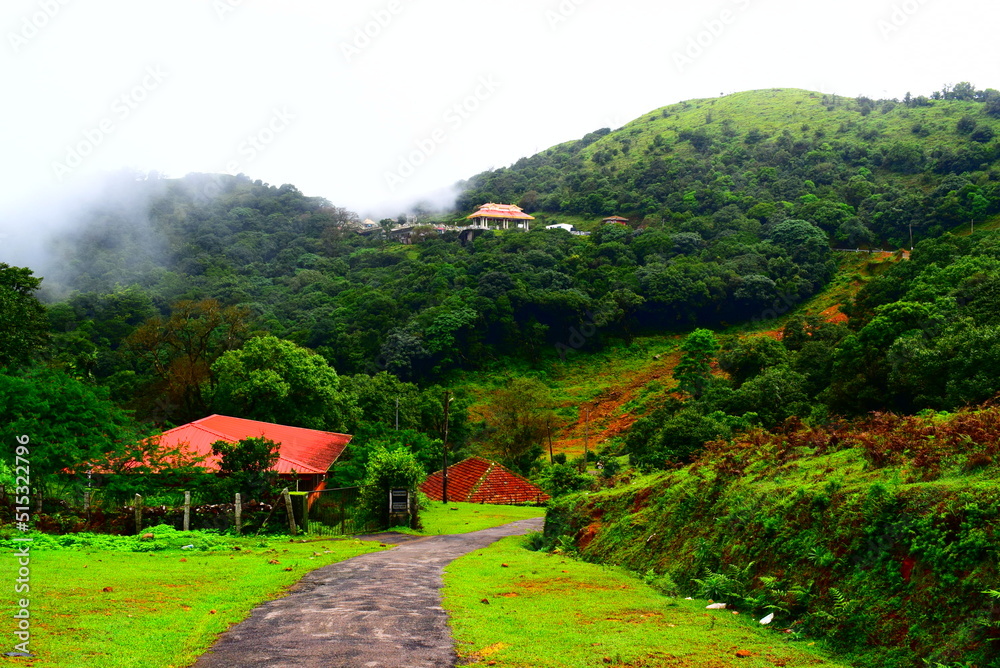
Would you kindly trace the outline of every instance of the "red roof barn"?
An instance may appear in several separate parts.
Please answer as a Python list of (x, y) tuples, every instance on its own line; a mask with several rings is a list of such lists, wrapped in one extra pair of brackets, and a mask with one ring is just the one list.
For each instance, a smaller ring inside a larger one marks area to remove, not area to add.
[[(472, 457), (448, 467), (448, 501), (493, 504), (503, 504), (544, 502), (552, 498), (535, 485), (501, 465), (478, 457)], [(443, 472), (437, 471), (428, 477), (421, 489), (431, 500), (443, 501), (442, 488)]]
[(182, 448), (185, 453), (207, 457), (201, 465), (210, 470), (218, 470), (218, 458), (212, 455), (212, 444), (219, 440), (237, 444), (242, 439), (262, 437), (280, 444), (278, 461), (274, 468), (281, 477), (299, 482), (301, 491), (323, 489), (326, 474), (353, 437), (349, 435), (218, 415), (212, 415), (167, 431), (157, 437), (161, 445), (171, 448)]

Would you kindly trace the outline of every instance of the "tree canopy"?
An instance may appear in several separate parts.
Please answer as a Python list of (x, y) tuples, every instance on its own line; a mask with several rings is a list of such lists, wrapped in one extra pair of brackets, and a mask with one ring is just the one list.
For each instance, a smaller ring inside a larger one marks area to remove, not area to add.
[(42, 279), (34, 276), (32, 270), (0, 263), (0, 369), (7, 367), (18, 367), (28, 364), (41, 350), (48, 340), (48, 323), (44, 308), (34, 293), (40, 288)]

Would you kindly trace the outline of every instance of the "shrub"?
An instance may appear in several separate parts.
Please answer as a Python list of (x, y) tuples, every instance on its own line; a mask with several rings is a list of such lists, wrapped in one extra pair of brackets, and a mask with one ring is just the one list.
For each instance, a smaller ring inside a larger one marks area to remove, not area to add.
[(552, 498), (579, 491), (591, 485), (594, 481), (593, 477), (579, 472), (575, 467), (569, 464), (555, 464), (545, 468), (540, 475), (539, 484)]
[(419, 529), (419, 515), (415, 496), (418, 487), (427, 477), (412, 451), (404, 449), (390, 450), (380, 447), (373, 452), (368, 461), (359, 501), (363, 513), (371, 520), (377, 522), (380, 527), (388, 527), (390, 523), (389, 495), (391, 490), (404, 488), (409, 490), (412, 496), (410, 526), (415, 529)]

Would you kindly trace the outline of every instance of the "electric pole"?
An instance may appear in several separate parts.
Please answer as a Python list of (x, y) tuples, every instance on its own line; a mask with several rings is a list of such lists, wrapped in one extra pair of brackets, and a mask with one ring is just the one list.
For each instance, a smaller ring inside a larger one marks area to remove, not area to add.
[(551, 428), (552, 426), (552, 416), (548, 415), (546, 420), (548, 441), (549, 446), (550, 458), (550, 465), (554, 463), (553, 447), (552, 442)]
[(448, 493), (447, 489), (448, 475), (447, 473), (448, 463), (447, 459), (448, 445), (449, 412), (450, 400), (449, 391), (445, 389), (444, 396), (444, 428), (443, 451), (442, 488), (442, 497), (444, 505), (448, 503)]

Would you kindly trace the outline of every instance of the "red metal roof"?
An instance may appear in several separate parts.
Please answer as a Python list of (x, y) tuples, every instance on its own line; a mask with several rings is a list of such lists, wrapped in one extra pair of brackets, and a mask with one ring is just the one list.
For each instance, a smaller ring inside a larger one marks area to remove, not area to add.
[(262, 437), (280, 444), (279, 459), (274, 468), (278, 473), (325, 474), (343, 451), (353, 437), (348, 435), (218, 415), (213, 415), (167, 431), (158, 437), (162, 445), (170, 447), (183, 447), (186, 452), (208, 457), (202, 465), (209, 470), (218, 470), (218, 458), (212, 455), (212, 444), (220, 440), (232, 443), (249, 438)]
[(467, 217), (467, 219), (482, 218), (534, 220), (534, 217), (523, 212), (521, 208), (514, 205), (508, 205), (492, 203), (488, 203), (481, 206), (477, 212)]
[[(448, 495), (450, 501), (492, 504), (504, 504), (548, 501), (551, 497), (525, 479), (499, 464), (477, 457), (472, 457), (448, 467)], [(442, 471), (437, 471), (428, 477), (421, 489), (431, 500), (443, 500), (442, 489)]]

